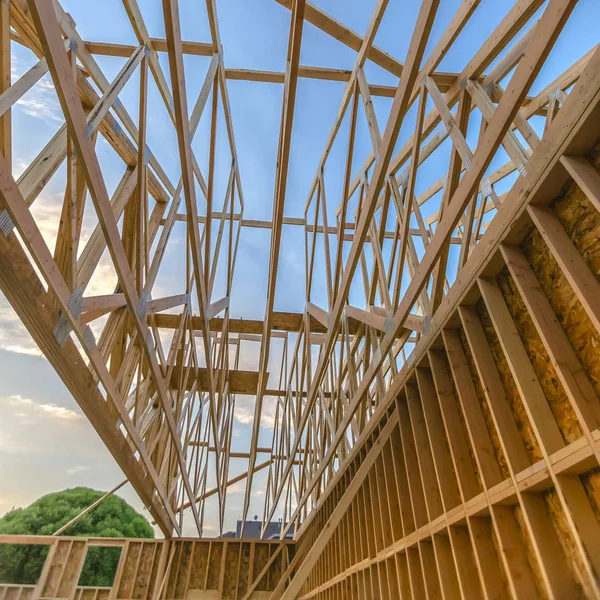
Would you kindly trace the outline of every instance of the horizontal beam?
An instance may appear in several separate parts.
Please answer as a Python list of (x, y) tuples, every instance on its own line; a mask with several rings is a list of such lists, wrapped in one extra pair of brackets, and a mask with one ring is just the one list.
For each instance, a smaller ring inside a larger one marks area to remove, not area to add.
[[(300, 313), (274, 312), (272, 320), (272, 330), (297, 333), (304, 328), (304, 316)], [(228, 334), (239, 334), (262, 335), (263, 321), (258, 319), (228, 318)], [(167, 314), (155, 314), (155, 320), (157, 327), (167, 329), (177, 329), (180, 323), (181, 315)], [(348, 318), (349, 332), (352, 336), (357, 333), (362, 322), (361, 314), (366, 311), (349, 306)], [(327, 329), (318, 319), (310, 314), (310, 332), (314, 334), (321, 334), (326, 333)], [(405, 326), (415, 331), (422, 332), (422, 319), (417, 315), (410, 315)], [(211, 332), (223, 332), (224, 318), (211, 318), (210, 323)], [(203, 331), (203, 321), (198, 317), (191, 317), (191, 329), (198, 331)], [(373, 313), (367, 313), (375, 317), (381, 316), (381, 308), (372, 306)], [(372, 325), (377, 329), (381, 329), (379, 321), (377, 321), (378, 325)]]
[[(385, 309), (378, 307), (371, 307), (371, 310), (369, 311), (348, 305), (346, 308), (346, 313), (349, 318), (354, 319), (366, 325), (374, 328), (385, 333), (385, 323), (387, 316)], [(423, 331), (423, 318), (417, 315), (412, 314), (408, 316), (404, 325), (408, 329), (422, 333)]]
[[(250, 69), (233, 69), (229, 68), (224, 70), (226, 79), (232, 80), (284, 84), (285, 78), (285, 72)], [(311, 79), (346, 82), (350, 80), (352, 74), (351, 70), (302, 65), (298, 69), (298, 76), (302, 78)], [(85, 41), (86, 50), (92, 54), (121, 57), (130, 57), (137, 47), (133, 45)], [(199, 42), (183, 41), (183, 54), (199, 56), (212, 56), (214, 52), (212, 44)], [(448, 91), (459, 74), (448, 72), (435, 72), (430, 75), (441, 92)], [(370, 95), (393, 98), (397, 87), (385, 85), (369, 84)], [(152, 49), (158, 52), (167, 52), (166, 40), (152, 37)]]
[[(92, 54), (119, 57), (129, 57), (133, 52), (137, 46), (133, 45), (88, 41), (84, 41), (85, 45), (88, 52)], [(212, 44), (199, 42), (186, 41), (182, 41), (183, 54), (202, 56), (212, 56), (214, 52)], [(156, 38), (151, 38), (151, 45), (153, 50), (159, 52), (167, 52), (167, 43), (166, 39)]]
[[(274, 312), (272, 322), (273, 326), (273, 330), (292, 332), (299, 332), (303, 327), (303, 315), (299, 313), (278, 312)], [(263, 320), (237, 318), (237, 319), (229, 318), (228, 333), (262, 334)], [(179, 325), (181, 315), (176, 315), (156, 314), (156, 324), (159, 328), (176, 329)], [(210, 320), (210, 329), (214, 332), (219, 332), (223, 331), (224, 320), (219, 318), (214, 318)], [(311, 318), (311, 332), (318, 333), (324, 333), (326, 329), (315, 320)], [(192, 317), (191, 322), (192, 329), (200, 331), (204, 329), (201, 319), (197, 317)]]
[[(209, 392), (209, 374), (206, 368), (197, 368), (190, 367), (188, 376), (188, 370), (184, 367), (183, 372), (180, 364), (174, 364), (169, 386), (174, 390), (178, 390), (183, 380), (187, 378), (185, 382), (185, 390), (190, 391), (194, 386), (197, 391)], [(238, 394), (255, 395), (258, 388), (258, 377), (259, 373), (256, 371), (234, 370), (228, 370), (227, 375), (228, 389), (229, 393)], [(213, 376), (217, 381), (220, 375), (220, 370), (213, 370)]]
[[(225, 69), (227, 79), (259, 82), (276, 83), (283, 84), (285, 80), (285, 72), (244, 69)], [(303, 78), (333, 81), (348, 82), (352, 76), (352, 70), (309, 66), (301, 65), (298, 69), (298, 76)], [(459, 74), (448, 72), (437, 72), (431, 74), (431, 78), (442, 92), (448, 91)], [(396, 90), (396, 86), (389, 86), (373, 84), (369, 84), (369, 90), (372, 96), (380, 96), (393, 98)]]

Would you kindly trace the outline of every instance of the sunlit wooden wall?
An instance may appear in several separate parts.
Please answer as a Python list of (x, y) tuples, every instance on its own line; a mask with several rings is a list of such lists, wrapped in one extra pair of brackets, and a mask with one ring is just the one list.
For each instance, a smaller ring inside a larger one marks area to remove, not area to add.
[[(520, 212), (504, 224), (506, 229), (439, 328), (415, 351), (415, 361), (400, 374), (398, 391), (334, 485), (300, 529), (299, 557), (319, 556), (301, 588), (300, 598), (354, 599), (371, 598), (594, 598), (599, 596), (600, 548), (600, 183), (598, 145), (566, 145)], [(587, 124), (598, 136), (596, 116)], [(331, 526), (333, 534), (322, 534)]]

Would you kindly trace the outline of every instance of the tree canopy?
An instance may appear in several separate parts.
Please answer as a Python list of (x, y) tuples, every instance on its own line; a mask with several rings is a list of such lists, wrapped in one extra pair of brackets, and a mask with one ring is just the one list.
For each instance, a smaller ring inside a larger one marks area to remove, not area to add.
[[(0, 534), (51, 535), (102, 496), (103, 492), (84, 487), (77, 487), (43, 496), (27, 507), (14, 509), (0, 519)], [(153, 538), (155, 533), (148, 521), (119, 496), (112, 495), (61, 534), (68, 536)], [(48, 550), (48, 546), (18, 545), (1, 545), (0, 550), (0, 582), (9, 583), (32, 584), (37, 582)], [(89, 547), (79, 584), (91, 586), (111, 586), (120, 554), (120, 548)]]

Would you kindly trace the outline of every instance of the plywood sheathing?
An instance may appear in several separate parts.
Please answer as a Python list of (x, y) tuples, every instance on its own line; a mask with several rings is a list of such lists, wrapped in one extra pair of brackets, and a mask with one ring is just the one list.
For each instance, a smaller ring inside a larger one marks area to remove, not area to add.
[[(560, 323), (585, 370), (597, 394), (600, 394), (600, 335), (595, 329), (572, 288), (537, 230), (533, 230), (521, 246), (532, 268), (541, 287), (549, 301)], [(597, 253), (600, 243), (599, 229), (600, 217), (576, 185), (572, 184), (562, 198), (554, 204), (554, 211), (568, 233), (573, 243), (581, 251), (588, 251), (583, 255), (587, 262)], [(598, 274), (598, 262), (593, 271)]]
[(458, 331), (474, 385), (476, 394), (479, 401), (488, 431), (503, 478), (508, 478), (509, 472), (506, 460), (496, 428), (493, 421), (489, 406), (482, 387), (480, 379), (473, 361), (472, 353), (465, 337), (464, 330), (460, 327)]
[(568, 443), (572, 442), (581, 437), (583, 434), (576, 415), (554, 368), (551, 362), (547, 352), (531, 318), (527, 311), (514, 282), (506, 268), (498, 275), (497, 280), (519, 334), (553, 414), (564, 440)]
[(524, 521), (523, 508), (518, 504), (511, 508), (517, 521), (521, 538), (525, 546), (527, 562), (536, 582), (536, 588), (540, 598), (545, 600), (549, 598), (548, 594), (545, 587), (541, 568), (536, 558), (536, 553), (534, 549), (530, 534)]
[(542, 459), (542, 455), (526, 411), (504, 354), (483, 300), (479, 300), (476, 307), (488, 343), (504, 388), (505, 394), (512, 411), (531, 463)]

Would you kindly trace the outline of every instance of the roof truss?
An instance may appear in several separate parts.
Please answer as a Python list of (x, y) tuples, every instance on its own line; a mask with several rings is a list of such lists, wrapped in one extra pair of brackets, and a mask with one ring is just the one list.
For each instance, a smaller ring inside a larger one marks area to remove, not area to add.
[[(415, 345), (427, 334), (468, 265), (487, 255), (479, 240), (508, 196), (510, 177), (527, 175), (528, 163), (591, 57), (591, 51), (536, 96), (527, 95), (577, 1), (552, 0), (533, 24), (542, 0), (518, 0), (460, 73), (443, 73), (437, 68), (478, 7), (480, 0), (464, 0), (436, 44), (426, 53), (440, 0), (423, 0), (406, 57), (402, 63), (373, 44), (389, 2), (378, 0), (363, 38), (305, 0), (276, 0), (290, 12), (285, 73), (227, 68), (224, 62), (215, 0), (205, 2), (212, 39), (202, 42), (182, 41), (178, 0), (162, 0), (166, 39), (151, 38), (136, 0), (122, 0), (139, 45), (126, 45), (84, 40), (60, 4), (37, 0), (11, 0), (0, 5), (0, 229), (0, 287), (63, 380), (166, 535), (182, 532), (184, 510), (189, 508), (198, 533), (202, 535), (205, 501), (216, 495), (222, 532), (228, 487), (245, 480), (243, 519), (249, 513), (255, 473), (268, 469), (263, 522), (282, 514), (288, 530), (320, 502), (368, 428), (369, 420), (388, 395)], [(244, 219), (244, 197), (228, 91), (230, 80), (279, 83), (284, 86), (271, 221)], [(312, 183), (302, 219), (284, 216), (298, 78), (345, 81), (342, 101)], [(16, 181), (11, 174), (10, 109), (48, 72), (52, 77), (66, 122)], [(246, 227), (269, 230), (270, 248), (264, 320), (242, 320), (229, 315), (240, 234)], [(282, 232), (284, 226), (303, 227), (305, 237), (306, 307), (302, 314), (275, 311)], [(157, 87), (177, 136), (181, 178), (172, 182), (147, 144), (149, 80)], [(341, 70), (299, 64), (306, 21), (357, 52), (353, 69)], [(55, 249), (43, 236), (30, 209), (63, 162), (68, 175)], [(185, 286), (154, 298), (156, 280), (174, 230), (181, 223), (186, 229)], [(230, 451), (237, 396), (254, 396), (253, 426), (247, 453)], [(348, 138), (341, 199), (328, 194), (328, 161), (337, 136), (347, 126)], [(123, 160), (124, 174), (111, 198), (94, 146), (100, 134)], [(211, 57), (207, 73), (194, 105), (188, 107), (183, 57), (187, 54)], [(417, 183), (430, 157), (440, 152), (447, 139), (451, 147), (447, 172), (417, 196)], [(40, 61), (10, 86), (10, 39), (32, 50)], [(224, 198), (217, 197), (215, 143), (223, 124), (231, 165)], [(117, 283), (112, 294), (88, 294), (90, 282), (99, 270), (106, 250)], [(208, 170), (203, 173), (192, 146), (202, 115), (209, 119)], [(118, 97), (135, 72), (139, 72), (139, 116), (135, 123)], [(358, 118), (366, 119), (372, 148), (364, 165), (353, 169)], [(258, 445), (266, 398), (274, 406), (272, 446), (265, 449)], [(121, 56), (125, 65), (111, 83), (103, 73), (94, 55)], [(398, 86), (380, 85), (368, 80), (367, 60), (399, 78)], [(83, 244), (81, 231), (88, 195), (97, 223), (91, 237)], [(387, 123), (378, 122), (373, 98), (393, 98)], [(258, 357), (258, 370), (250, 372), (239, 366), (243, 347)], [(415, 114), (412, 134), (400, 150), (395, 146), (412, 109)], [(225, 268), (225, 295), (215, 293), (218, 269)], [(248, 460), (242, 474), (231, 474), (231, 458)], [(158, 53), (168, 56), (170, 78), (163, 73)], [(267, 371), (274, 356), (280, 372)], [(480, 123), (476, 137), (468, 129), (473, 122)], [(542, 118), (546, 124), (541, 131), (533, 122)], [(501, 155), (502, 167), (489, 167)]]

